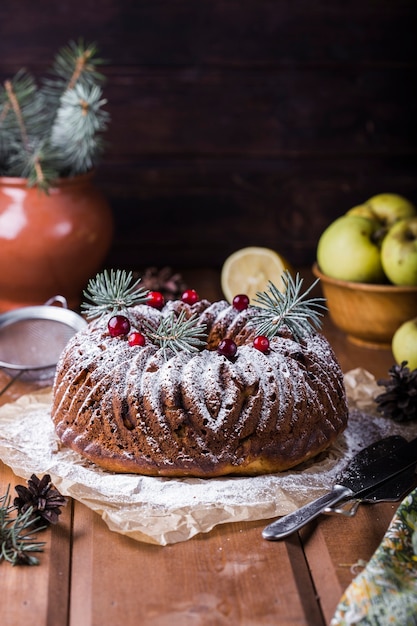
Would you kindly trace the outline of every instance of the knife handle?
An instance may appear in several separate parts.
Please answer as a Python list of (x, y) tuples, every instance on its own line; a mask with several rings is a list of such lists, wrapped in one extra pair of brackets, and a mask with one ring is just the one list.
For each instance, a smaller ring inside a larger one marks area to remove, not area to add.
[(351, 497), (353, 494), (352, 490), (341, 485), (335, 485), (331, 491), (291, 513), (286, 515), (267, 526), (262, 533), (263, 538), (269, 540), (277, 540), (285, 537), (300, 529), (304, 525), (318, 516), (328, 507), (347, 497)]

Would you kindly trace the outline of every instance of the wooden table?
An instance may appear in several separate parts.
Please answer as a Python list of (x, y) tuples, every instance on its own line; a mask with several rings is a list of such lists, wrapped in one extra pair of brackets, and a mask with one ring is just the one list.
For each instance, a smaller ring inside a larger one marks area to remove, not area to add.
[[(243, 625), (252, 626), (321, 625), (328, 624), (341, 595), (354, 576), (352, 568), (360, 560), (368, 560), (381, 540), (396, 509), (396, 504), (363, 505), (353, 519), (322, 516), (285, 541), (266, 542), (260, 534), (268, 521), (220, 525), (209, 533), (200, 535), (188, 541), (164, 547), (140, 543), (110, 531), (98, 515), (76, 501), (71, 501), (62, 514), (60, 523), (41, 534), (47, 543), (39, 567), (0, 565), (0, 586), (2, 593), (0, 620), (1, 626), (108, 626), (192, 626)], [(344, 372), (361, 365), (379, 377), (385, 377), (393, 359), (390, 351), (359, 348), (348, 342), (326, 318), (324, 330), (339, 358)], [(187, 279), (190, 285), (199, 289), (201, 296), (213, 299), (221, 296), (216, 272), (204, 272)], [(15, 476), (10, 469), (0, 462), (0, 495), (7, 486), (25, 482)], [(5, 403), (33, 389), (27, 384), (16, 382), (0, 399)], [(0, 373), (0, 383), (4, 383), (5, 375)]]

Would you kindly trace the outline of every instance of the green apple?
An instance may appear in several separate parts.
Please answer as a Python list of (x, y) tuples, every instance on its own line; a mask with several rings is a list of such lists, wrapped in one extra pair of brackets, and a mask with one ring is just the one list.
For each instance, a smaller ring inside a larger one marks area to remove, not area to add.
[(317, 262), (322, 272), (331, 277), (338, 279), (357, 282), (374, 283), (385, 282), (385, 277), (380, 258), (380, 246), (377, 235), (380, 228), (380, 222), (357, 215), (344, 215), (330, 224), (320, 237), (317, 248)]
[(391, 282), (396, 285), (411, 286), (417, 285), (417, 216), (409, 218), (403, 219), (397, 222), (391, 227), (383, 240), (381, 248), (381, 262), (386, 275)]
[(406, 198), (398, 194), (390, 193), (382, 193), (373, 196), (364, 203), (372, 212), (376, 218), (380, 221), (382, 225), (389, 227), (397, 221), (417, 214), (417, 210), (414, 204), (412, 203)]
[(374, 220), (378, 219), (376, 215), (372, 210), (371, 207), (365, 204), (360, 204), (362, 205), (357, 205), (353, 207), (347, 211), (346, 215), (356, 215), (368, 218)]
[(404, 361), (407, 361), (407, 367), (411, 370), (417, 369), (417, 317), (403, 323), (395, 332), (392, 341), (392, 352), (397, 363), (400, 364)]

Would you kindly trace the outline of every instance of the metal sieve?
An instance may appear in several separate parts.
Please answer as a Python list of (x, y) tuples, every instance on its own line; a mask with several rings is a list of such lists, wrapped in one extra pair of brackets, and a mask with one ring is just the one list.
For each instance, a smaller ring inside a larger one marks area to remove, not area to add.
[[(86, 326), (87, 322), (75, 312), (67, 308), (67, 303), (65, 298), (61, 296), (55, 296), (42, 305), (25, 307), (13, 310), (0, 315), (0, 366), (11, 378), (4, 388), (0, 390), (0, 396), (18, 378), (29, 380), (49, 380), (53, 377), (60, 354), (71, 337), (77, 332)], [(61, 306), (53, 305), (58, 302)]]

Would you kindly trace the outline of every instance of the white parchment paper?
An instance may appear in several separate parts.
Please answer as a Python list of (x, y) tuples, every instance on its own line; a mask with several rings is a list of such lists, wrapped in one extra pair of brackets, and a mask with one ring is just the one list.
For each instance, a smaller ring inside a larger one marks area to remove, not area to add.
[(70, 496), (100, 514), (111, 530), (127, 535), (136, 540), (163, 545), (187, 540), (199, 533), (209, 531), (219, 523), (267, 519), (288, 513), (326, 492), (352, 455), (373, 441), (392, 434), (400, 434), (409, 439), (417, 436), (417, 423), (402, 425), (378, 416), (373, 398), (382, 391), (371, 374), (364, 370), (358, 369), (347, 373), (345, 379), (350, 408), (350, 416), (348, 428), (328, 451), (290, 471), (265, 476), (200, 479), (196, 478), (175, 479), (147, 477), (129, 474), (114, 474), (102, 470), (60, 444), (50, 418), (51, 390), (47, 389), (21, 398), (0, 408), (0, 459), (14, 470), (18, 476), (27, 479), (34, 473), (40, 476), (49, 472), (53, 482), (63, 495)]

